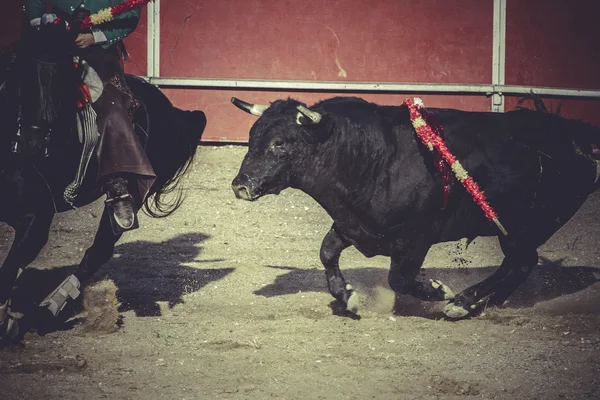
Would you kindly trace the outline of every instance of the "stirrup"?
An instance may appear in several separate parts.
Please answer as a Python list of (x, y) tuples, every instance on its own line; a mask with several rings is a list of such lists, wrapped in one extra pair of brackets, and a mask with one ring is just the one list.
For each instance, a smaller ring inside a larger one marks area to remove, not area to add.
[(68, 298), (76, 299), (80, 294), (80, 281), (74, 275), (70, 275), (40, 303), (40, 307), (46, 307), (55, 317), (65, 306)]
[[(122, 232), (133, 230), (139, 228), (139, 223), (137, 215), (135, 208), (135, 204), (132, 195), (128, 193), (118, 196), (110, 197), (105, 200), (105, 207), (108, 212), (109, 218), (111, 225), (112, 230), (114, 235), (118, 235), (124, 233)], [(132, 208), (133, 216), (132, 222), (128, 225), (123, 225), (121, 221), (115, 216), (115, 204), (120, 202), (129, 202)]]

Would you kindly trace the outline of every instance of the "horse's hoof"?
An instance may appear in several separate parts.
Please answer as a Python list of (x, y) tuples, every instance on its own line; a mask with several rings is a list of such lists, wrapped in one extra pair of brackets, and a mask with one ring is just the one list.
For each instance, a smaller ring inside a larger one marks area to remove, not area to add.
[(469, 311), (460, 306), (457, 305), (451, 302), (446, 305), (443, 310), (444, 314), (449, 318), (454, 319), (460, 319), (469, 316)]
[(19, 326), (18, 321), (11, 316), (8, 316), (0, 325), (0, 347), (5, 347), (15, 343), (15, 339), (19, 336)]
[(73, 275), (69, 275), (61, 284), (40, 303), (40, 307), (46, 307), (55, 317), (64, 308), (69, 298), (76, 299), (80, 294), (79, 287), (80, 289), (80, 283), (77, 277)]

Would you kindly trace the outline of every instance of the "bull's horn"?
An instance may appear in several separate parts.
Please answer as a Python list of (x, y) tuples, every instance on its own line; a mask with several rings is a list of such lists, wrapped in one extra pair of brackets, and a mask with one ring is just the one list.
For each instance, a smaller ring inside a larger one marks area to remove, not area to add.
[(240, 109), (249, 113), (256, 116), (260, 117), (263, 113), (269, 106), (265, 105), (255, 104), (251, 104), (236, 98), (232, 96), (231, 102)]
[(300, 116), (302, 115), (309, 119), (312, 125), (313, 124), (318, 124), (321, 120), (322, 116), (318, 113), (307, 108), (301, 105), (298, 105), (297, 108), (299, 112), (296, 120), (298, 124), (302, 124), (300, 121)]

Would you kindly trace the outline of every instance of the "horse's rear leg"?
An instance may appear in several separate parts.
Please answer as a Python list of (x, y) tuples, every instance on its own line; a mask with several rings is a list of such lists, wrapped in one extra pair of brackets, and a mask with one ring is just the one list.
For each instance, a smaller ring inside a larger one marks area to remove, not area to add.
[(524, 282), (538, 262), (538, 256), (536, 248), (530, 241), (522, 241), (510, 240), (504, 237), (500, 237), (500, 244), (505, 256), (501, 266), (490, 276), (481, 282), (466, 289), (455, 297), (454, 301), (448, 304), (444, 309), (444, 313), (451, 318), (462, 318), (467, 316), (476, 309), (483, 299), (489, 298), (489, 304), (500, 305)]
[(16, 321), (9, 314), (10, 309), (9, 300), (17, 276), (20, 269), (25, 268), (29, 263), (33, 262), (47, 242), (50, 228), (54, 214), (53, 210), (48, 212), (36, 214), (30, 213), (24, 215), (19, 222), (14, 225), (15, 229), (15, 236), (10, 250), (4, 262), (0, 268), (0, 344), (10, 341), (18, 332)]
[(113, 234), (108, 212), (105, 210), (102, 215), (100, 223), (92, 246), (86, 250), (85, 255), (74, 273), (68, 277), (52, 292), (46, 298), (39, 306), (46, 307), (56, 316), (65, 306), (69, 298), (75, 299), (79, 297), (81, 285), (85, 285), (89, 279), (102, 265), (110, 260), (114, 251), (114, 246), (121, 236)]

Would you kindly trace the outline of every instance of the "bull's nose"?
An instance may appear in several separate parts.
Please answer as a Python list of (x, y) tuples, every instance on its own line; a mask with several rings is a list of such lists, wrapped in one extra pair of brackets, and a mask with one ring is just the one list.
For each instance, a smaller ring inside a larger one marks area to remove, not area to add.
[(232, 184), (232, 188), (235, 194), (238, 199), (251, 200), (250, 192), (248, 188), (244, 185), (240, 185)]

